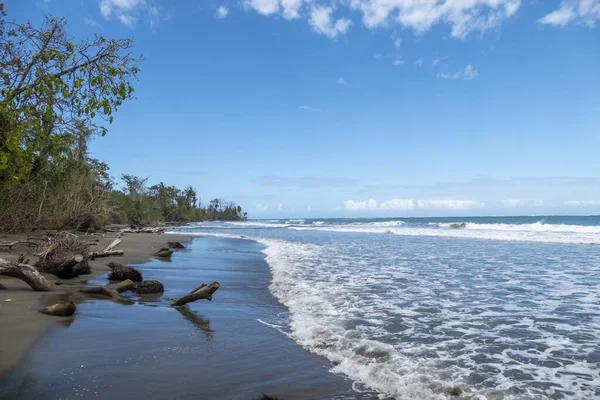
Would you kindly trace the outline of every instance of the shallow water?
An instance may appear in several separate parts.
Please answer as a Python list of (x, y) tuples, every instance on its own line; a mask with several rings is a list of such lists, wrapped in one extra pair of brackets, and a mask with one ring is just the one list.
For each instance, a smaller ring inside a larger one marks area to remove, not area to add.
[[(270, 274), (262, 253), (264, 246), (248, 241), (217, 238), (203, 238), (195, 241), (188, 249), (174, 254), (171, 262), (154, 261), (139, 267), (146, 279), (159, 279), (167, 289), (163, 296), (129, 296), (135, 303), (127, 305), (104, 300), (91, 301), (79, 304), (77, 314), (70, 324), (59, 324), (38, 342), (21, 365), (0, 381), (0, 398), (139, 398), (251, 399), (263, 392), (289, 399), (353, 399), (373, 396), (358, 394), (351, 389), (351, 381), (327, 372), (331, 365), (324, 359), (304, 351), (280, 330), (272, 327), (273, 322), (285, 327), (289, 321), (287, 310), (272, 297), (268, 290)], [(212, 302), (200, 301), (180, 309), (169, 308), (169, 300), (180, 297), (203, 282), (209, 283), (218, 280), (221, 285)], [(97, 283), (106, 283), (105, 277), (99, 277)]]
[(272, 274), (271, 293), (290, 310), (289, 324), (281, 320), (274, 329), (285, 332), (304, 348), (327, 358), (335, 365), (330, 371), (355, 380), (355, 389), (370, 389), (398, 398), (446, 398), (460, 392), (462, 398), (497, 399), (600, 398), (600, 247), (600, 220), (596, 217), (512, 218), (372, 220), (284, 220), (202, 224), (184, 229), (201, 235), (240, 236), (256, 240), (266, 246), (264, 252)]

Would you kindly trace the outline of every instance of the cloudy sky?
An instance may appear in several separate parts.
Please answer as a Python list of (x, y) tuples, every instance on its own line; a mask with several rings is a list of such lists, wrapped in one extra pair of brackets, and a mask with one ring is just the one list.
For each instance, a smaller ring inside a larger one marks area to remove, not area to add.
[(113, 37), (134, 36), (136, 51), (144, 56), (135, 99), (121, 108), (107, 136), (92, 143), (93, 155), (109, 163), (113, 177), (126, 173), (150, 177), (150, 181), (196, 186), (204, 201), (217, 196), (240, 202), (254, 218), (350, 216), (524, 215), (600, 213), (600, 0), (197, 0), (193, 1), (137, 0), (8, 0), (5, 7), (10, 17), (39, 24), (44, 14), (66, 16), (70, 34), (76, 39), (99, 33)]

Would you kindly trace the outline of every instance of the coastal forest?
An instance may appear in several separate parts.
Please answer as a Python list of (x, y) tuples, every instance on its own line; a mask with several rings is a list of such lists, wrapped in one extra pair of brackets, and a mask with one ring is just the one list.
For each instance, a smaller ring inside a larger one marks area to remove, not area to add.
[(203, 204), (196, 190), (190, 186), (182, 189), (164, 183), (148, 184), (149, 178), (124, 174), (118, 181), (109, 174), (109, 165), (90, 156), (88, 148), (91, 140), (106, 135), (121, 104), (134, 98), (134, 85), (137, 80), (142, 57), (134, 56), (133, 39), (112, 39), (99, 35), (76, 42), (69, 38), (66, 19), (47, 17), (41, 27), (11, 21), (0, 2), (0, 231), (10, 232), (40, 229), (72, 229), (98, 226), (108, 223), (130, 224), (138, 226), (162, 223), (213, 220), (242, 220), (247, 215), (239, 205), (219, 199)]

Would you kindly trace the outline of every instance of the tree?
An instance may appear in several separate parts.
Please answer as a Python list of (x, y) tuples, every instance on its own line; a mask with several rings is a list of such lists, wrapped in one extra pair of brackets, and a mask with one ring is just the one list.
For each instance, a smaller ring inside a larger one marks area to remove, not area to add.
[(0, 2), (0, 180), (23, 181), (42, 170), (45, 163), (63, 159), (71, 137), (67, 132), (78, 124), (85, 124), (92, 130), (98, 129), (103, 136), (108, 131), (104, 125), (96, 125), (100, 121), (112, 123), (113, 114), (126, 99), (131, 98), (134, 90), (131, 84), (138, 72), (136, 64), (140, 59), (131, 55), (132, 39), (111, 40), (97, 34), (93, 39), (74, 43), (65, 33), (66, 20), (47, 17), (42, 28), (35, 28), (29, 23), (20, 24), (5, 20), (6, 16), (3, 6)]

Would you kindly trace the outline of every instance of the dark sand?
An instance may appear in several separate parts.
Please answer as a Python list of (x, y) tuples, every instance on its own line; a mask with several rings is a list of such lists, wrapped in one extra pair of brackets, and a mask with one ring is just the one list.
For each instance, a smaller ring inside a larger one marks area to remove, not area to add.
[[(153, 253), (161, 247), (165, 247), (167, 241), (174, 240), (184, 241), (189, 238), (182, 236), (178, 236), (174, 239), (168, 235), (144, 234), (127, 234), (122, 237), (122, 242), (117, 248), (125, 251), (124, 256), (102, 258), (89, 262), (93, 273), (69, 280), (63, 280), (61, 286), (55, 286), (55, 290), (51, 292), (35, 292), (25, 283), (17, 279), (0, 276), (0, 283), (9, 290), (0, 290), (0, 378), (11, 368), (17, 365), (27, 351), (40, 336), (56, 323), (65, 323), (74, 318), (60, 318), (41, 314), (37, 310), (67, 298), (69, 293), (75, 292), (86, 285), (88, 280), (106, 273), (110, 270), (106, 265), (109, 261), (116, 261), (126, 264), (136, 264), (145, 262), (150, 259)], [(0, 258), (16, 262), (20, 253), (28, 252), (28, 248), (24, 246), (18, 246), (9, 251), (0, 248)], [(107, 233), (104, 238), (98, 235), (87, 237), (99, 239), (98, 246), (92, 246), (92, 250), (102, 249), (112, 242), (116, 237), (116, 233)], [(0, 242), (10, 242), (21, 237), (14, 235), (3, 235)], [(60, 280), (52, 275), (45, 274), (46, 278), (54, 283)], [(31, 264), (38, 258), (31, 256)]]
[[(267, 292), (271, 277), (259, 244), (249, 241), (206, 237), (195, 239), (188, 248), (173, 255), (172, 262), (152, 261), (139, 267), (146, 279), (159, 279), (167, 289), (163, 296), (129, 296), (136, 303), (125, 305), (105, 300), (89, 301), (79, 305), (77, 316), (68, 323), (57, 324), (36, 343), (20, 365), (0, 379), (0, 397), (5, 398), (183, 398), (206, 399), (252, 399), (263, 393), (280, 396), (285, 399), (350, 399), (377, 398), (371, 395), (354, 393), (350, 381), (327, 372), (331, 365), (324, 359), (304, 351), (281, 330), (264, 324), (260, 320), (282, 326), (286, 324), (288, 312)], [(211, 302), (201, 300), (180, 309), (169, 308), (169, 300), (182, 296), (202, 282), (220, 281), (221, 286)], [(105, 275), (96, 279), (94, 283), (106, 283)]]

